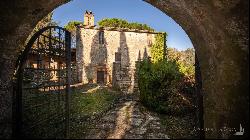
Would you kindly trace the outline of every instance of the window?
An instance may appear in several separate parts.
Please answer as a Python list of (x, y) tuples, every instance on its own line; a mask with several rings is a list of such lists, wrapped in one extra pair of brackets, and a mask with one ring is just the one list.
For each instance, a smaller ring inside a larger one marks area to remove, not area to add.
[(115, 54), (115, 61), (121, 61), (121, 53), (117, 52)]
[(152, 41), (151, 40), (147, 40), (149, 41), (147, 42), (149, 47), (153, 46), (152, 45)]
[(104, 31), (99, 31), (99, 44), (104, 44)]

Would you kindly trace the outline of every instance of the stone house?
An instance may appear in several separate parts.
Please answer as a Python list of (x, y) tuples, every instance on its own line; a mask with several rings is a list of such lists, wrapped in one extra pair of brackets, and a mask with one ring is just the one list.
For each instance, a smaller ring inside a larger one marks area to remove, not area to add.
[(159, 32), (150, 32), (146, 30), (135, 30), (112, 28), (97, 28), (94, 24), (94, 16), (92, 12), (85, 11), (87, 12), (84, 15), (84, 20), (83, 25), (78, 25), (76, 32), (76, 57), (78, 76), (78, 82), (87, 83), (95, 83), (118, 87), (119, 88), (126, 92), (133, 92), (137, 87), (136, 77), (135, 74), (136, 68), (135, 66), (137, 61), (140, 61), (141, 59), (150, 57), (150, 48), (155, 40), (155, 36)]
[[(59, 76), (57, 70), (60, 69), (65, 69), (66, 65), (65, 60), (61, 57), (55, 57), (55, 55), (52, 59), (50, 56), (43, 54), (38, 54), (34, 51), (29, 53), (26, 63), (26, 68), (34, 69), (43, 69), (44, 71), (45, 72), (50, 71), (50, 77), (51, 75), (50, 81), (57, 81)], [(76, 48), (71, 48), (71, 73), (72, 71), (71, 78), (71, 84), (77, 83), (77, 75), (76, 68), (74, 67), (76, 64)]]

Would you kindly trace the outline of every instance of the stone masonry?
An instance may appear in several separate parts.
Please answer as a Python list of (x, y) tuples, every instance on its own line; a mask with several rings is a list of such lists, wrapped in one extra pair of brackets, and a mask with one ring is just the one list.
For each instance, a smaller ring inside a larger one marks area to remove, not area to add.
[[(134, 87), (136, 88), (137, 84), (135, 81), (135, 73), (136, 69), (135, 65), (136, 61), (140, 61), (142, 59), (150, 57), (150, 48), (152, 44), (155, 40), (155, 35), (158, 33), (139, 30), (118, 29), (114, 28), (92, 28), (95, 26), (87, 25), (81, 25), (77, 27), (77, 41), (76, 45), (77, 49), (77, 61), (79, 82), (88, 83), (100, 83), (99, 79), (103, 79), (101, 83), (114, 86), (119, 88), (125, 92), (133, 92)], [(101, 73), (102, 71), (102, 75), (97, 73)]]

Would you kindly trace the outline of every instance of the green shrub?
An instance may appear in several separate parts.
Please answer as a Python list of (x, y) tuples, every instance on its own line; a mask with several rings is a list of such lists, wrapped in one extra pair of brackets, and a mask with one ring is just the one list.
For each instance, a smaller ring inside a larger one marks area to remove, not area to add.
[(139, 75), (138, 83), (140, 92), (139, 96), (140, 100), (144, 105), (153, 110), (160, 113), (175, 114), (182, 114), (186, 112), (190, 109), (191, 105), (191, 104), (188, 99), (187, 101), (185, 98), (181, 93), (180, 95), (180, 88), (179, 86), (181, 81), (184, 76), (180, 71), (178, 65), (173, 61), (169, 61), (163, 60), (159, 61), (156, 63), (152, 63), (146, 59), (137, 65), (138, 69), (138, 77)]
[(168, 60), (175, 61), (177, 64), (179, 68), (179, 71), (184, 75), (181, 79), (178, 86), (179, 92), (183, 95), (184, 95), (194, 102), (195, 94), (195, 65), (195, 52), (194, 48), (188, 48), (188, 49), (183, 51), (179, 51), (176, 49), (172, 48), (168, 48), (167, 51), (168, 56)]
[[(151, 109), (160, 113), (176, 114), (184, 114), (191, 109), (193, 109), (195, 85), (194, 76), (194, 49), (189, 49), (180, 52), (174, 49), (164, 49), (164, 42), (166, 39), (167, 33), (156, 34), (154, 44), (152, 44), (150, 51), (151, 55), (151, 59), (142, 61), (137, 64), (138, 85), (139, 89), (140, 100), (143, 104)], [(167, 61), (165, 54), (167, 53), (168, 54)], [(166, 51), (166, 53), (163, 52)]]

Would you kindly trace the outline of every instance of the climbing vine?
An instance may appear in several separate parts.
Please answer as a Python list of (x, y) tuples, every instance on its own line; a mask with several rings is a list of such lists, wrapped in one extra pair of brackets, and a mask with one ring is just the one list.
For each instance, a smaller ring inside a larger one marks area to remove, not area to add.
[(158, 62), (164, 59), (165, 52), (163, 51), (165, 51), (164, 46), (165, 48), (164, 43), (165, 45), (164, 41), (167, 39), (165, 39), (166, 33), (160, 33), (156, 35), (155, 38), (155, 43), (152, 45), (151, 50), (151, 61), (154, 63)]

